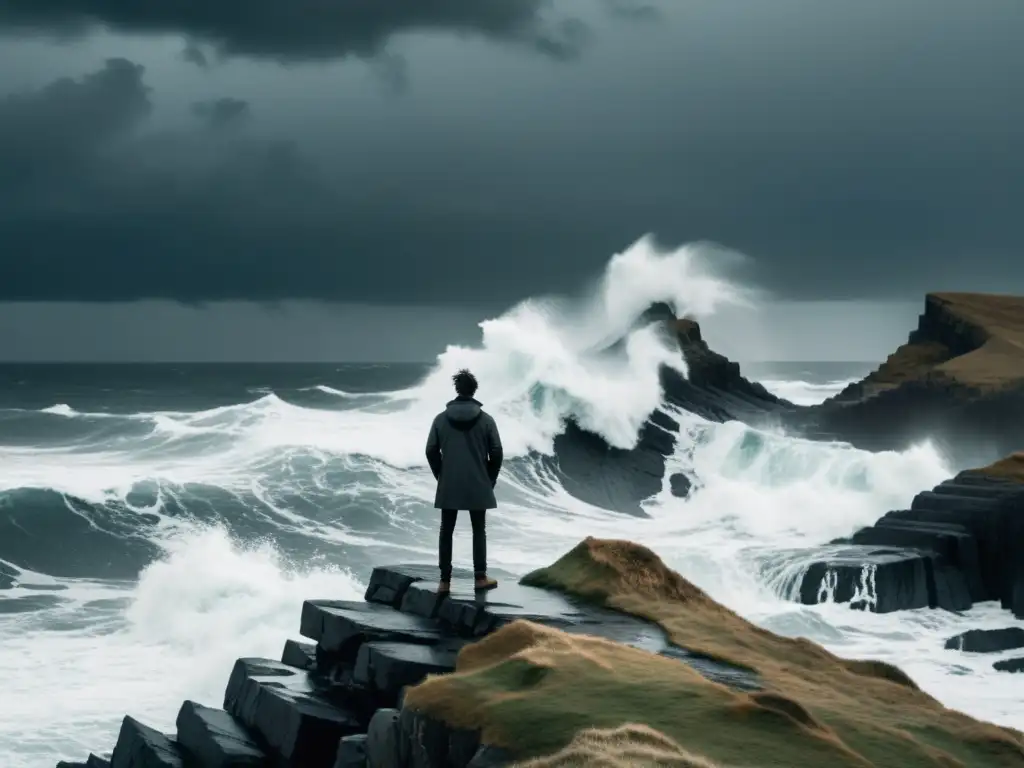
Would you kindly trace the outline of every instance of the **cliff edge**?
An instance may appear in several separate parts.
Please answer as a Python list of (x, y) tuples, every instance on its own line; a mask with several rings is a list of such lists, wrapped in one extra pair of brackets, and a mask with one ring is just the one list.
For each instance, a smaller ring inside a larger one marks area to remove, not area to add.
[(925, 308), (906, 344), (902, 345), (875, 371), (819, 406), (797, 409), (787, 415), (786, 426), (810, 438), (843, 440), (866, 450), (902, 450), (928, 439), (959, 467), (983, 465), (1024, 448), (1024, 297), (968, 293), (934, 293), (926, 295)]
[(864, 399), (911, 382), (937, 380), (986, 393), (1024, 383), (1024, 297), (970, 293), (931, 293), (926, 296), (924, 313), (920, 315), (918, 328), (911, 333), (906, 344), (901, 346), (877, 369), (860, 382), (852, 385), (836, 396), (837, 400)]

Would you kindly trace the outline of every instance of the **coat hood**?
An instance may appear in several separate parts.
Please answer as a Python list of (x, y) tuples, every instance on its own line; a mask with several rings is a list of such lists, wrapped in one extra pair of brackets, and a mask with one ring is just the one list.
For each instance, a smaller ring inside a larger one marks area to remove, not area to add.
[(482, 411), (482, 404), (473, 398), (457, 398), (447, 403), (445, 411), (445, 415), (450, 424), (456, 429), (463, 431), (470, 429), (478, 420)]

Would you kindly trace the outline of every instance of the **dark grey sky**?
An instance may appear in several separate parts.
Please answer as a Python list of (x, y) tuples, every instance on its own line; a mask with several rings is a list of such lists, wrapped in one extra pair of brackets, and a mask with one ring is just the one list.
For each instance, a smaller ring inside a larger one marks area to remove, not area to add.
[(1017, 0), (864, 0), (842, 4), (808, 0), (388, 0), (0, 0), (0, 302), (174, 300), (188, 302), (307, 299), (417, 306), (496, 307), (539, 292), (571, 290), (599, 272), (611, 254), (649, 231), (668, 244), (711, 239), (750, 255), (749, 277), (783, 300), (915, 300), (933, 288), (1024, 291), (1024, 4)]

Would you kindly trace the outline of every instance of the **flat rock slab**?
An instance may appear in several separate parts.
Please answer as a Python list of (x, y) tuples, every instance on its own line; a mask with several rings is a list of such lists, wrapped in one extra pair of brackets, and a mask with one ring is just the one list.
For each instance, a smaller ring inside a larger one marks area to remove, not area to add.
[(991, 630), (970, 630), (948, 639), (945, 644), (946, 649), (957, 650), (974, 653), (995, 653), (1018, 648), (1024, 648), (1024, 629), (1013, 627)]
[(390, 640), (402, 642), (430, 644), (440, 640), (443, 634), (435, 624), (420, 617), (397, 612), (389, 605), (365, 602), (314, 600), (306, 600), (302, 607), (301, 634), (317, 641), (321, 649), (330, 653), (354, 652), (361, 643), (376, 640)]
[(179, 711), (176, 722), (178, 743), (205, 768), (232, 768), (244, 766), (265, 766), (268, 760), (267, 755), (236, 719), (225, 711), (204, 706), (192, 701), (185, 701)]
[(364, 731), (364, 725), (356, 714), (326, 700), (304, 671), (268, 659), (238, 659), (232, 672), (225, 696), (225, 709), (239, 720), (245, 727), (259, 736), (268, 747), (288, 764), (308, 768), (332, 768), (341, 738)]
[(122, 722), (117, 741), (110, 762), (112, 768), (186, 768), (185, 755), (180, 747), (174, 739), (141, 723), (127, 715)]
[(369, 642), (360, 647), (353, 676), (356, 683), (385, 693), (396, 698), (403, 687), (419, 684), (428, 674), (443, 674), (454, 670), (457, 653), (466, 642), (453, 639), (433, 646), (383, 641)]
[(313, 670), (316, 666), (316, 645), (291, 639), (287, 639), (282, 652), (281, 661), (283, 664), (305, 670)]
[(1024, 657), (1016, 658), (998, 661), (993, 664), (994, 670), (1013, 673), (1024, 673)]
[[(522, 585), (513, 577), (502, 578), (497, 589), (481, 592), (474, 590), (472, 571), (454, 570), (450, 595), (437, 595), (436, 567), (424, 565), (399, 565), (374, 568), (366, 595), (368, 600), (375, 599), (425, 619), (435, 619), (463, 637), (475, 638), (493, 632), (501, 626), (522, 618), (571, 633), (597, 636), (654, 653), (661, 653), (689, 664), (709, 679), (744, 690), (760, 689), (756, 675), (746, 670), (704, 658), (672, 645), (661, 628), (651, 623), (622, 613), (592, 605), (558, 592)], [(406, 653), (395, 648), (394, 653)]]

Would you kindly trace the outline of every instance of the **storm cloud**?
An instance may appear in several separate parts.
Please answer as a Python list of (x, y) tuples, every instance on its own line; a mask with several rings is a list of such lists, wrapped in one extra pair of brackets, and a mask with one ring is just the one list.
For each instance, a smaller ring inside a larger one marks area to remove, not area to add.
[(127, 33), (180, 34), (190, 39), (185, 57), (203, 66), (209, 61), (200, 44), (208, 45), (221, 56), (242, 55), (271, 57), (283, 60), (327, 59), (349, 56), (370, 57), (378, 53), (395, 34), (436, 30), (477, 35), (529, 46), (555, 57), (573, 56), (582, 40), (583, 28), (577, 19), (553, 16), (549, 0), (322, 0), (67, 0), (0, 0), (0, 29), (60, 38), (83, 34), (99, 26)]
[[(246, 81), (244, 66), (230, 80), (182, 61), (113, 59), (86, 72), (0, 98), (0, 300), (115, 301), (151, 298), (190, 302), (289, 299), (493, 306), (540, 292), (573, 290), (600, 271), (609, 256), (648, 231), (667, 244), (709, 239), (750, 255), (749, 276), (784, 299), (908, 299), (935, 288), (1024, 291), (1024, 102), (1019, 73), (1024, 71), (1024, 6), (1015, 0), (968, 4), (946, 0), (828, 4), (798, 0), (600, 5), (569, 2), (552, 23), (540, 2), (313, 3), (233, 3), (142, 3), (0, 0), (0, 26), (70, 34), (94, 23), (139, 33), (173, 31), (222, 51), (298, 59), (373, 50), (400, 30), (478, 31), (486, 42), (469, 45), (412, 34), (396, 50), (413, 72), (408, 89), (387, 99), (354, 86), (349, 61), (331, 71), (346, 87), (299, 66), (277, 78), (264, 67)], [(577, 20), (594, 35), (578, 57), (555, 61), (540, 40), (559, 31), (557, 18)], [(190, 124), (170, 123), (159, 114), (168, 88), (185, 97)], [(364, 22), (327, 35), (331, 13), (364, 9)], [(231, 84), (220, 95), (198, 77)]]

